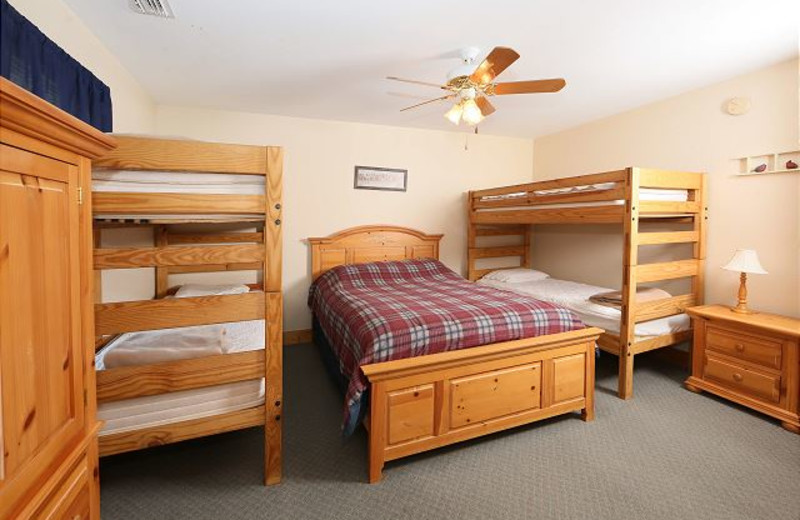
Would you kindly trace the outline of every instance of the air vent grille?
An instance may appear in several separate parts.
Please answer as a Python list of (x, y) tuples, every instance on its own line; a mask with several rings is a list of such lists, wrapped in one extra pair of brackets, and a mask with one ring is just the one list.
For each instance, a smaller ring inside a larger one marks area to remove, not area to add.
[(156, 16), (164, 18), (174, 18), (174, 12), (166, 0), (129, 0), (129, 5), (132, 10), (137, 13), (142, 14)]

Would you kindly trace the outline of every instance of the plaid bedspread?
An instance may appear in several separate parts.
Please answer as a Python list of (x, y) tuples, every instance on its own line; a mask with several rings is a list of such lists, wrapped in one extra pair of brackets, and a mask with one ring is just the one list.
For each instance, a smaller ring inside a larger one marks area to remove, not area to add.
[(368, 263), (339, 266), (320, 276), (311, 286), (308, 302), (338, 361), (341, 373), (350, 382), (346, 393), (343, 431), (347, 436), (356, 428), (368, 383), (360, 367), (362, 365), (568, 331), (583, 328), (583, 324), (571, 311), (553, 304), (469, 282), (436, 260), (425, 259)]

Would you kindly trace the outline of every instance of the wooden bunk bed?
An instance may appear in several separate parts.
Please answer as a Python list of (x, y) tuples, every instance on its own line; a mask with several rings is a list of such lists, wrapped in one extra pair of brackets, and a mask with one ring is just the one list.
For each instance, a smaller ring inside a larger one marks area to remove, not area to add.
[[(594, 420), (594, 374), (595, 342), (602, 330), (592, 327), (438, 353), (360, 365), (361, 370), (370, 383), (369, 411), (364, 423), (369, 433), (368, 476), (371, 483), (380, 481), (385, 462), (559, 415), (578, 411), (585, 422)], [(315, 280), (336, 266), (393, 260), (438, 258), (441, 235), (428, 235), (415, 230), (396, 226), (372, 225), (343, 230), (328, 237), (310, 239), (312, 275)]]
[[(99, 443), (101, 456), (261, 425), (265, 426), (265, 484), (281, 482), (282, 338), (282, 305), (281, 280), (282, 230), (281, 222), (282, 148), (132, 137), (118, 137), (119, 148), (93, 163), (96, 171), (122, 171), (157, 176), (158, 172), (181, 176), (215, 174), (264, 177), (259, 194), (222, 194), (202, 192), (181, 193), (167, 187), (153, 191), (94, 191), (91, 195), (95, 235), (94, 266), (99, 288), (102, 269), (155, 268), (155, 299), (102, 304), (99, 291), (95, 296), (95, 331), (98, 347), (117, 335), (135, 332), (259, 320), (265, 320), (264, 348), (176, 360), (97, 370), (97, 396), (101, 410), (104, 404), (249, 381), (264, 380), (264, 398), (258, 405), (227, 412), (101, 435)], [(254, 270), (261, 270), (261, 282), (248, 293), (176, 298), (169, 297), (168, 275), (177, 273)], [(153, 227), (155, 247), (101, 248), (101, 232), (110, 227)], [(186, 223), (220, 224), (230, 222), (246, 231), (223, 231), (181, 232)]]
[[(704, 270), (707, 211), (707, 182), (705, 174), (630, 167), (622, 170), (468, 192), (468, 277), (475, 282), (496, 268), (478, 268), (483, 259), (517, 259), (513, 267), (530, 267), (531, 224), (616, 224), (624, 234), (621, 318), (618, 335), (606, 331), (598, 341), (600, 348), (619, 357), (619, 397), (625, 399), (633, 397), (633, 365), (634, 355), (691, 340), (691, 329), (638, 340), (634, 330), (638, 323), (683, 314), (686, 308), (703, 303)], [(636, 287), (642, 284), (691, 277), (691, 288), (688, 293), (646, 303), (635, 303)], [(659, 263), (639, 263), (639, 249), (642, 245), (692, 244), (691, 258)], [(649, 190), (685, 191), (684, 200), (650, 200), (642, 194)], [(482, 246), (477, 243), (486, 236), (518, 236), (514, 246)], [(655, 222), (668, 230), (648, 231), (642, 228)]]

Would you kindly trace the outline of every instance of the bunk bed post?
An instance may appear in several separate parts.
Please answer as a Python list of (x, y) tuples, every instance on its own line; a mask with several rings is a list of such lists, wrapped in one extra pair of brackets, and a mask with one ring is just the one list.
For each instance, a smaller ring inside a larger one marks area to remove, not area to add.
[[(155, 268), (155, 298), (164, 298), (167, 294), (168, 288), (168, 282), (169, 268), (161, 266)], [(153, 230), (155, 246), (159, 248), (168, 246), (167, 225), (156, 225)]]
[(619, 338), (619, 367), (618, 396), (622, 399), (630, 399), (633, 395), (633, 372), (634, 356), (632, 349), (635, 339), (635, 324), (636, 310), (635, 305), (637, 284), (636, 277), (636, 269), (638, 262), (639, 204), (639, 195), (640, 173), (638, 168), (627, 168), (625, 186), (625, 212), (623, 224), (624, 234), (621, 322)]
[(693, 258), (697, 260), (697, 275), (692, 278), (692, 290), (695, 300), (694, 305), (703, 305), (704, 301), (704, 278), (706, 251), (707, 213), (708, 207), (707, 196), (707, 190), (708, 182), (707, 175), (700, 175), (701, 181), (699, 189), (694, 191), (694, 198), (699, 204), (699, 212), (694, 215), (693, 224), (693, 231), (697, 233), (697, 240), (693, 246)]
[(473, 192), (469, 191), (467, 194), (466, 204), (467, 208), (467, 226), (468, 230), (467, 245), (468, 249), (467, 253), (468, 269), (468, 280), (472, 281), (476, 281), (475, 270), (475, 256), (474, 249), (476, 246), (476, 225), (472, 222), (473, 206)]
[(280, 483), (282, 475), (282, 390), (283, 369), (282, 352), (283, 348), (282, 313), (282, 284), (281, 273), (282, 251), (282, 195), (283, 151), (278, 147), (266, 147), (266, 211), (263, 237), (266, 251), (262, 280), (265, 297), (265, 387), (265, 485)]
[[(102, 303), (102, 270), (98, 269), (94, 269), (94, 303)], [(102, 228), (98, 226), (92, 221), (93, 245), (94, 249), (98, 249), (101, 248), (102, 238), (102, 233), (101, 235)]]
[(523, 226), (523, 240), (524, 254), (522, 258), (522, 267), (530, 269), (532, 264), (531, 253), (531, 242), (532, 224), (527, 226)]

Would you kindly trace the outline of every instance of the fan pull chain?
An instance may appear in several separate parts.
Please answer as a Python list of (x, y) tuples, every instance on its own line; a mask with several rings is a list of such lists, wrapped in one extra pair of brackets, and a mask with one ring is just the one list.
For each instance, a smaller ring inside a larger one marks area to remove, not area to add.
[[(468, 133), (466, 134), (465, 135), (465, 141), (464, 150), (467, 151), (469, 150), (469, 138), (470, 134)], [(474, 134), (476, 135), (480, 134), (479, 133), (477, 124), (474, 128)]]

